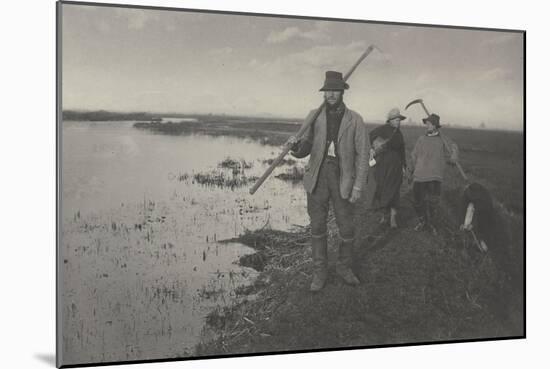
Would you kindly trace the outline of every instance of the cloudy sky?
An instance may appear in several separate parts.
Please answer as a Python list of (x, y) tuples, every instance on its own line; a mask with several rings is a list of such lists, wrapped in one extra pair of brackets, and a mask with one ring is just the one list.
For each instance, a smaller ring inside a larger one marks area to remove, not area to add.
[[(519, 33), (452, 29), (218, 14), (144, 10), (63, 4), (62, 41), (63, 109), (70, 109), (196, 113), (214, 113), (290, 117), (302, 117), (321, 102), (322, 96), (318, 90), (322, 85), (325, 70), (346, 71), (371, 43), (377, 45), (383, 52), (375, 51), (360, 65), (348, 82), (351, 87), (346, 93), (345, 100), (347, 105), (368, 120), (382, 120), (389, 109), (396, 106), (402, 109), (412, 99), (423, 98), (429, 108), (441, 115), (442, 121), (456, 125), (479, 126), (483, 121), (488, 128), (523, 129), (523, 35)], [(417, 105), (405, 113), (417, 122), (424, 114)]]

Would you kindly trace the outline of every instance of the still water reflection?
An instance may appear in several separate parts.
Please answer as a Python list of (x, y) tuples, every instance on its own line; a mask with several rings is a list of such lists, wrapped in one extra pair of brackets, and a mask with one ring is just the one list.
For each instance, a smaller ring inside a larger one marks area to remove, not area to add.
[[(300, 187), (271, 177), (253, 197), (248, 194), (248, 186), (233, 188), (200, 185), (193, 180), (194, 174), (213, 171), (231, 176), (231, 170), (219, 168), (218, 164), (228, 157), (244, 160), (253, 166), (245, 171), (246, 176), (259, 176), (266, 167), (262, 160), (278, 155), (278, 149), (243, 139), (195, 135), (183, 136), (157, 135), (135, 129), (127, 122), (110, 123), (64, 122), (62, 135), (62, 234), (60, 247), (63, 339), (63, 364), (72, 364), (103, 361), (138, 360), (186, 356), (198, 342), (206, 314), (216, 307), (229, 305), (237, 300), (235, 289), (252, 282), (256, 271), (234, 264), (239, 257), (254, 251), (240, 244), (218, 242), (264, 226), (288, 231), (294, 224), (305, 225), (305, 194)], [(286, 169), (278, 168), (275, 174)]]

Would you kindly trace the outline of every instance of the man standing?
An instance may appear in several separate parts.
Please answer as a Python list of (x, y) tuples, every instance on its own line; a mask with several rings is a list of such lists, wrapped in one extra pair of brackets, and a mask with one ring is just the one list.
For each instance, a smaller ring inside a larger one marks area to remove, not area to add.
[[(325, 105), (315, 121), (309, 127), (300, 140), (290, 138), (294, 145), (291, 154), (300, 159), (310, 154), (309, 164), (305, 167), (304, 186), (307, 193), (307, 208), (311, 224), (311, 240), (314, 269), (310, 290), (316, 292), (324, 287), (327, 277), (327, 220), (330, 201), (333, 207), (339, 232), (339, 251), (336, 272), (347, 284), (356, 285), (360, 283), (351, 269), (354, 234), (354, 204), (360, 197), (365, 182), (368, 163), (368, 137), (362, 117), (357, 113), (347, 108), (343, 101), (344, 91), (350, 86), (344, 81), (341, 72), (327, 71), (324, 86), (319, 90), (324, 92)], [(313, 110), (306, 119), (310, 119), (317, 111)]]

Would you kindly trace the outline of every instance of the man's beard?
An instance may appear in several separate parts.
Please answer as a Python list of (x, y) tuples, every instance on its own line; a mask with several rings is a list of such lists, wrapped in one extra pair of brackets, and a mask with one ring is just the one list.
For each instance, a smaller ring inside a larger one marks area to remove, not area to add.
[(343, 100), (343, 95), (341, 95), (341, 96), (337, 98), (335, 103), (333, 104), (331, 104), (329, 103), (327, 98), (325, 98), (325, 102), (328, 109), (329, 110), (334, 110), (336, 109), (342, 104)]

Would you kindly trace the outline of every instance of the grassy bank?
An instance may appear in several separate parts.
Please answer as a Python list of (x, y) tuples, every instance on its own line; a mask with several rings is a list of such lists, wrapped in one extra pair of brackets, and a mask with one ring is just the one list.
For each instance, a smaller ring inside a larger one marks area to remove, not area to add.
[(334, 273), (337, 249), (336, 226), (332, 217), (329, 223), (329, 266), (330, 274), (328, 284), (320, 293), (313, 294), (308, 291), (312, 270), (309, 252), (309, 230), (305, 227), (289, 233), (265, 229), (244, 235), (236, 240), (256, 249), (257, 253), (240, 260), (242, 264), (262, 271), (255, 285), (242, 292), (254, 297), (230, 309), (214, 311), (209, 318), (209, 327), (216, 338), (197, 347), (196, 355), (209, 355), (378, 345), (517, 336), (523, 334), (523, 320), (521, 269), (522, 245), (509, 244), (519, 270), (504, 270), (494, 256), (500, 250), (494, 249), (488, 254), (480, 254), (470, 238), (459, 232), (449, 200), (455, 198), (457, 189), (447, 188), (440, 211), (439, 235), (413, 231), (414, 217), (410, 202), (410, 195), (405, 188), (399, 229), (394, 231), (379, 223), (379, 215), (360, 211), (355, 218), (358, 231), (354, 269), (361, 282), (359, 287), (346, 286)]

